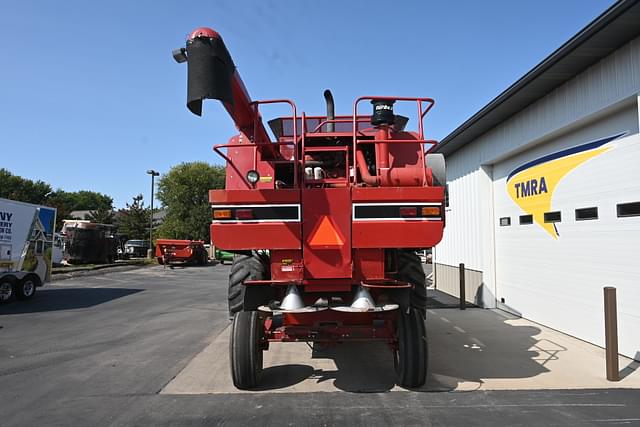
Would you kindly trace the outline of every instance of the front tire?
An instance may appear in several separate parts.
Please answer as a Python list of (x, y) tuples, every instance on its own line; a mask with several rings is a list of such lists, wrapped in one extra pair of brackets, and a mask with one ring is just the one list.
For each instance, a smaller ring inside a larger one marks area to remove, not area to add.
[(254, 252), (250, 255), (239, 254), (234, 257), (229, 276), (228, 295), (228, 307), (230, 319), (236, 313), (241, 312), (244, 308), (244, 299), (245, 289), (244, 282), (248, 280), (264, 280), (268, 278), (268, 265), (263, 258)]
[(35, 295), (37, 286), (41, 285), (38, 277), (34, 275), (29, 274), (17, 283), (16, 288), (16, 298), (20, 300), (26, 300), (31, 299)]
[(261, 379), (263, 367), (263, 355), (262, 342), (264, 334), (263, 324), (256, 311), (243, 311), (235, 314), (231, 329), (230, 348), (230, 362), (232, 379), (235, 387), (239, 389), (246, 390), (252, 389), (259, 385)]
[(418, 311), (424, 319), (426, 315), (427, 297), (426, 278), (420, 257), (414, 251), (401, 249), (397, 251), (397, 268), (398, 272), (396, 276), (397, 280), (409, 283), (413, 285), (410, 294), (410, 306)]
[(428, 351), (426, 335), (426, 330), (424, 320), (418, 310), (410, 309), (409, 313), (400, 313), (398, 317), (397, 329), (398, 347), (395, 356), (397, 380), (398, 385), (408, 388), (416, 388), (425, 385), (428, 365)]

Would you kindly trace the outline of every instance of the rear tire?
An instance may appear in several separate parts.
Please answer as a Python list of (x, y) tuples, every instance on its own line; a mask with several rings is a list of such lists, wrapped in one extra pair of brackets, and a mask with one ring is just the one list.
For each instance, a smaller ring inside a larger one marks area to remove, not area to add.
[(268, 264), (256, 252), (251, 255), (237, 255), (234, 257), (229, 276), (228, 297), (228, 303), (229, 317), (232, 318), (235, 313), (241, 312), (244, 308), (244, 299), (245, 289), (244, 282), (247, 280), (264, 280), (268, 278)]
[(1, 278), (0, 279), (0, 303), (6, 302), (10, 300), (14, 293), (15, 286), (16, 280), (13, 276), (6, 276)]
[(398, 385), (408, 388), (416, 388), (425, 385), (428, 365), (428, 352), (425, 323), (420, 313), (414, 309), (410, 309), (409, 313), (400, 313), (398, 317), (397, 331), (398, 343), (398, 348), (395, 356), (397, 380)]
[(433, 186), (439, 186), (446, 187), (446, 165), (444, 155), (439, 153), (431, 153), (426, 155), (426, 166), (430, 168), (432, 173), (433, 182)]
[(29, 274), (19, 281), (15, 287), (16, 295), (17, 300), (26, 300), (31, 299), (35, 295), (37, 286), (39, 286), (40, 282), (39, 278), (35, 275)]
[(397, 280), (410, 283), (413, 287), (410, 293), (410, 306), (418, 310), (422, 317), (426, 318), (427, 295), (426, 282), (426, 278), (420, 258), (414, 251), (401, 249), (397, 251), (397, 268), (398, 272), (396, 276)]
[(254, 388), (259, 385), (261, 379), (263, 367), (263, 357), (262, 342), (264, 331), (262, 322), (259, 317), (257, 311), (243, 311), (235, 314), (231, 329), (230, 350), (230, 362), (232, 378), (235, 387), (239, 389), (246, 390)]

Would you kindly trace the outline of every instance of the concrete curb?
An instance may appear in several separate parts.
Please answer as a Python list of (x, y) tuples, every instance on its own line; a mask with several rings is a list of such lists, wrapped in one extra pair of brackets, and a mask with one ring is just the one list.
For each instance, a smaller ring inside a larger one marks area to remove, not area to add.
[(128, 265), (110, 265), (98, 266), (88, 269), (79, 269), (61, 273), (56, 273), (52, 275), (52, 281), (57, 281), (80, 277), (94, 276), (107, 274), (113, 272), (121, 272), (154, 266), (156, 264), (130, 264)]

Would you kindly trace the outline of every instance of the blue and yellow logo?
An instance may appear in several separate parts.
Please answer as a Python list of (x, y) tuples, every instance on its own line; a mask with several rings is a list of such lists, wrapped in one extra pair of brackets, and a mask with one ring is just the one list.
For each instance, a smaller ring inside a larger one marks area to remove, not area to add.
[(616, 135), (564, 150), (541, 157), (514, 169), (507, 177), (507, 186), (508, 192), (513, 201), (525, 212), (532, 215), (533, 221), (541, 227), (556, 240), (559, 235), (554, 223), (544, 223), (544, 213), (551, 211), (551, 204), (554, 191), (561, 180), (570, 172), (586, 161), (611, 149), (605, 145), (625, 134), (624, 133)]

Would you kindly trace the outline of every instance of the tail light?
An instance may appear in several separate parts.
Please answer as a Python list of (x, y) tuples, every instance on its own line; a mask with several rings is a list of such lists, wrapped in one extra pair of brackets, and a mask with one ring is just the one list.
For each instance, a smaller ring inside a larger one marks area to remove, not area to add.
[(440, 217), (441, 215), (441, 211), (440, 207), (436, 206), (425, 206), (427, 207), (422, 207), (421, 211), (421, 215), (423, 216), (430, 217)]
[(416, 217), (417, 215), (417, 208), (415, 207), (400, 207), (399, 212), (400, 216), (405, 217)]
[(230, 209), (219, 209), (213, 211), (213, 218), (216, 219), (231, 219), (232, 215), (232, 213)]
[(253, 211), (250, 209), (237, 209), (235, 213), (236, 218), (240, 220), (245, 219), (253, 219)]

